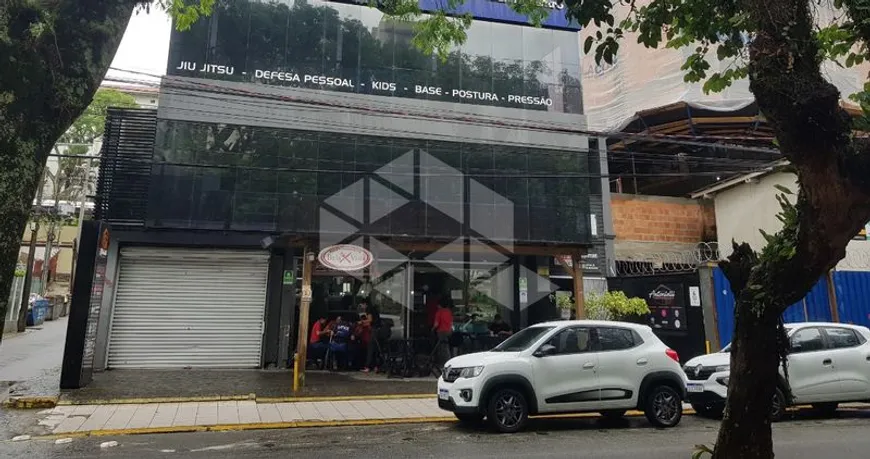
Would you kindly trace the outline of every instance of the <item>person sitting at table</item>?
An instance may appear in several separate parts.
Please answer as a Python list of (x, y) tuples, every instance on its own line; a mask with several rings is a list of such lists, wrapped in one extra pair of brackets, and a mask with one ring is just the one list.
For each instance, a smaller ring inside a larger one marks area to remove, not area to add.
[(489, 330), (492, 335), (502, 340), (512, 335), (512, 327), (508, 324), (504, 320), (501, 315), (497, 314), (494, 317), (493, 323), (489, 325)]
[(323, 359), (329, 346), (329, 339), (331, 331), (327, 326), (327, 319), (324, 317), (320, 317), (313, 325), (310, 335), (309, 344), (309, 358), (315, 362)]
[(330, 352), (333, 356), (333, 360), (337, 369), (342, 369), (350, 366), (350, 355), (349, 348), (350, 342), (353, 337), (351, 324), (344, 320), (342, 316), (338, 316), (333, 325), (333, 331), (332, 340), (330, 343)]

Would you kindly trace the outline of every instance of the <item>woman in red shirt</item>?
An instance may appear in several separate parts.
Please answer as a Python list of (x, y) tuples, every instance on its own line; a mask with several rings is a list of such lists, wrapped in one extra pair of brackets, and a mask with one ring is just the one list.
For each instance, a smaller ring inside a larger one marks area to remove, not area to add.
[(443, 304), (439, 304), (439, 308), (435, 315), (433, 327), (433, 331), (437, 337), (436, 347), (439, 352), (437, 354), (441, 357), (441, 361), (435, 362), (440, 365), (444, 364), (451, 356), (449, 345), (449, 339), (453, 332), (453, 315), (450, 308)]

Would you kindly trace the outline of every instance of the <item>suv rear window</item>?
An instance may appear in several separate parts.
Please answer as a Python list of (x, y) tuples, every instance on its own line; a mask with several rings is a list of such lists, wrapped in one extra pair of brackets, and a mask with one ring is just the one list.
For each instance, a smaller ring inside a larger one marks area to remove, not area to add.
[(603, 327), (598, 329), (600, 348), (603, 351), (623, 350), (632, 348), (639, 344), (632, 330), (620, 328), (611, 328)]
[(862, 343), (859, 337), (854, 330), (843, 328), (827, 327), (824, 329), (829, 341), (830, 347), (834, 349), (857, 347)]

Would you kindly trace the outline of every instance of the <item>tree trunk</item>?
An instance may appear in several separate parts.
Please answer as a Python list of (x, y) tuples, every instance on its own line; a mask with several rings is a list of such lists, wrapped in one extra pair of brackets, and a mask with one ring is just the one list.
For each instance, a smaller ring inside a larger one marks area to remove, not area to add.
[[(713, 459), (768, 459), (774, 457), (771, 433), (770, 413), (778, 376), (778, 346), (777, 334), (770, 331), (777, 329), (777, 314), (769, 312), (775, 309), (743, 301), (735, 306), (736, 324), (735, 331), (737, 335), (732, 343), (730, 377), (726, 409), (719, 433)], [(760, 315), (754, 311), (762, 311)]]
[(48, 154), (57, 139), (87, 107), (107, 71), (136, 5), (149, 2), (142, 0), (60, 0), (53, 2), (35, 2), (31, 0), (0, 0), (0, 341), (2, 336), (10, 291), (23, 233), (30, 213), (32, 200), (42, 176)]

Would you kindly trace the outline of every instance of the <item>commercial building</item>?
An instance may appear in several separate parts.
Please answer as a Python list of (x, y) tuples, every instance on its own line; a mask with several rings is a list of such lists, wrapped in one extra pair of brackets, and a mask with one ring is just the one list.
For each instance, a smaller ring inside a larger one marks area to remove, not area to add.
[(470, 0), (462, 7), (476, 17), (465, 43), (442, 58), (421, 52), (411, 43), (410, 25), (386, 17), (376, 9), (351, 2), (226, 0), (218, 2), (213, 15), (184, 32), (173, 32), (166, 77), (161, 86), (158, 110), (113, 110), (107, 128), (96, 214), (113, 227), (94, 353), (94, 368), (283, 367), (294, 352), (303, 248), (320, 251), (345, 244), (353, 247), (342, 255), (364, 257), (354, 268), (324, 251), (313, 274), (311, 318), (356, 314), (358, 302), (366, 298), (393, 324), (393, 336), (411, 339), (428, 336), (433, 296), (454, 306), (456, 315), (477, 314), (490, 321), (498, 313), (515, 328), (561, 316), (550, 294), (561, 287), (549, 279), (554, 257), (589, 252), (593, 261), (604, 259), (601, 172), (607, 166), (587, 137), (572, 132), (585, 127), (580, 76), (580, 49), (577, 30), (557, 7), (541, 28), (529, 26), (503, 2)]

